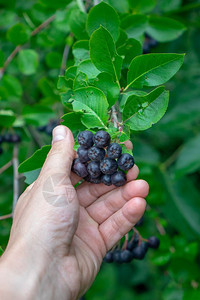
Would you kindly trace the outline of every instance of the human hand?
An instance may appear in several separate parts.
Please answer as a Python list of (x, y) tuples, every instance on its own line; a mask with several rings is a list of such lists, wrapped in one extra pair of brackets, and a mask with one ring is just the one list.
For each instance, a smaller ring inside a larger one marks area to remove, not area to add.
[(25, 190), (19, 199), (16, 207), (9, 242), (6, 250), (0, 260), (0, 293), (1, 299), (47, 299), (77, 299), (88, 290), (96, 276), (106, 252), (114, 246), (134, 225), (142, 216), (145, 210), (146, 204), (144, 199), (148, 193), (148, 184), (142, 180), (136, 180), (139, 171), (136, 165), (127, 173), (127, 185), (119, 188), (84, 182), (75, 189), (73, 185), (80, 181), (79, 177), (71, 172), (71, 165), (75, 155), (73, 148), (74, 142), (72, 134), (65, 126), (59, 126), (54, 129), (52, 146), (45, 163), (37, 180)]

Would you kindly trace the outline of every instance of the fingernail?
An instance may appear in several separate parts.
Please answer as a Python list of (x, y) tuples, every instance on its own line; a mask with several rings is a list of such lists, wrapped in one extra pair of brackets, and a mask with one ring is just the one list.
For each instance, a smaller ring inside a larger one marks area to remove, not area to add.
[(60, 141), (66, 138), (67, 134), (67, 131), (64, 126), (57, 126), (53, 131), (53, 135), (52, 144), (58, 141)]

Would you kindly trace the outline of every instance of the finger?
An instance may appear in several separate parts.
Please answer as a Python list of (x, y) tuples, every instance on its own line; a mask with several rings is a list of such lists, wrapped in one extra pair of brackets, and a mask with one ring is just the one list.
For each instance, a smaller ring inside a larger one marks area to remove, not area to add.
[[(77, 192), (79, 199), (81, 205), (85, 207), (89, 206), (90, 205), (97, 199), (104, 194), (114, 189), (116, 189), (116, 187), (112, 185), (113, 186), (107, 186), (103, 184), (92, 184), (85, 182), (84, 182), (77, 188)], [(135, 164), (134, 167), (128, 171), (130, 172), (127, 173), (127, 181), (130, 181), (136, 179), (139, 173), (139, 170), (137, 166)]]
[(146, 203), (145, 199), (137, 197), (135, 197), (129, 201), (119, 210), (99, 226), (99, 230), (105, 243), (107, 250), (110, 250), (125, 234), (129, 232), (142, 216), (144, 212), (146, 207)]
[(71, 177), (70, 175), (72, 185), (75, 185), (81, 180), (83, 179), (74, 173), (72, 172), (71, 172)]
[(129, 140), (128, 140), (124, 142), (124, 144), (128, 150), (131, 149), (129, 150), (133, 150), (133, 145), (131, 141)]
[(71, 171), (71, 167), (74, 157), (75, 153), (73, 149), (74, 141), (73, 136), (70, 130), (66, 127), (62, 125), (55, 127), (53, 131), (53, 137), (51, 150), (47, 156), (46, 160), (40, 174), (40, 177), (45, 175), (48, 174), (48, 175), (54, 173), (58, 172), (59, 173), (64, 173), (70, 178)]
[(126, 202), (135, 197), (139, 197), (144, 198), (148, 195), (149, 189), (148, 183), (146, 181), (142, 180), (135, 180), (137, 181), (132, 181), (128, 183), (124, 186), (111, 191), (106, 194), (102, 196), (88, 207), (87, 206), (87, 210), (89, 214), (96, 222), (100, 224), (124, 206)]

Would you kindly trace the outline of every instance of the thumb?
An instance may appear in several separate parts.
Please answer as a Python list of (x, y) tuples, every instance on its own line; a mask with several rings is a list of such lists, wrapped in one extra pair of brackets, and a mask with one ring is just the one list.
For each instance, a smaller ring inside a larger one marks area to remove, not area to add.
[(53, 131), (53, 133), (52, 146), (50, 151), (47, 156), (47, 157), (40, 174), (42, 175), (47, 174), (49, 175), (56, 172), (65, 173), (68, 178), (70, 176), (71, 168), (72, 163), (75, 156), (75, 152), (73, 149), (74, 143), (74, 139), (70, 129), (62, 125), (58, 125), (60, 126), (55, 127)]

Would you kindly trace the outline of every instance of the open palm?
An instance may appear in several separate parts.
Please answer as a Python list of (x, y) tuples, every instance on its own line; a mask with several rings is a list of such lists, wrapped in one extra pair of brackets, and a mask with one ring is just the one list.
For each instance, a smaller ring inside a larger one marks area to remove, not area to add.
[[(37, 281), (37, 294), (33, 299), (76, 299), (87, 291), (96, 276), (106, 252), (114, 246), (134, 225), (141, 217), (144, 212), (146, 204), (144, 199), (148, 193), (148, 184), (142, 180), (136, 180), (139, 171), (136, 165), (127, 173), (127, 184), (119, 188), (102, 184), (93, 184), (84, 182), (75, 188), (73, 186), (81, 179), (71, 172), (71, 165), (74, 157), (73, 144), (73, 138), (69, 130), (65, 129), (68, 136), (63, 140), (54, 143), (40, 174), (39, 178), (21, 195), (15, 210), (12, 229), (8, 246), (3, 257), (13, 260), (14, 253), (18, 258), (12, 266), (16, 269), (16, 273), (24, 274), (25, 280), (31, 276)], [(26, 299), (32, 299), (26, 295)], [(21, 296), (20, 300), (25, 298)]]

